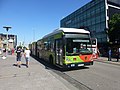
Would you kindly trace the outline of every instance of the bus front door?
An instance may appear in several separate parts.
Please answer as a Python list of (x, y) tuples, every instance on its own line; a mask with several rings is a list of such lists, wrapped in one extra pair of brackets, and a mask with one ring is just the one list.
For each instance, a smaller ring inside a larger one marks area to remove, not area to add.
[(62, 41), (63, 40), (59, 39), (57, 41), (56, 39), (55, 51), (56, 55), (55, 53), (56, 63), (56, 64), (60, 65), (64, 64), (62, 62), (62, 55), (63, 57), (62, 50), (63, 52), (62, 48), (63, 44), (62, 46)]

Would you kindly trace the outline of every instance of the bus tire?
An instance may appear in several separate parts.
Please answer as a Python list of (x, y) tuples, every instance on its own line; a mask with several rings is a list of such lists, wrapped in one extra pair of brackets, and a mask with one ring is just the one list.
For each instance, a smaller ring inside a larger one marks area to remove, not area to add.
[(39, 57), (39, 52), (37, 55), (38, 59)]
[(50, 64), (53, 64), (53, 57), (51, 56), (50, 55), (49, 60)]

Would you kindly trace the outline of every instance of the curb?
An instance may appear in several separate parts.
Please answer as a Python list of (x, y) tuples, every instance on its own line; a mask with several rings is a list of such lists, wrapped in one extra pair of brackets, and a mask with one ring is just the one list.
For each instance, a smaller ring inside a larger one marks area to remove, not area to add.
[(117, 63), (116, 59), (111, 60), (113, 61), (108, 61), (107, 58), (103, 58), (101, 57), (99, 58), (94, 60), (94, 61), (99, 62), (110, 64), (116, 65), (120, 66), (120, 61), (118, 62)]

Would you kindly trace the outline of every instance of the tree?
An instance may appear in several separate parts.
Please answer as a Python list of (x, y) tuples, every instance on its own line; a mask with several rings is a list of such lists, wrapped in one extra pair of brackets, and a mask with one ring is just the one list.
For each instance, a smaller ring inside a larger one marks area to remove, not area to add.
[(110, 20), (109, 21), (109, 26), (108, 35), (111, 43), (112, 41), (113, 43), (117, 41), (118, 42), (120, 42), (120, 14), (114, 14)]

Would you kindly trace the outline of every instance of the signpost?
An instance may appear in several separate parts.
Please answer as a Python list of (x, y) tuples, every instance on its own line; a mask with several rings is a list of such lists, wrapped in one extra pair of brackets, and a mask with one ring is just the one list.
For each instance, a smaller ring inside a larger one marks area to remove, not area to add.
[(8, 30), (12, 28), (13, 27), (7, 26), (2, 27), (5, 28), (7, 32), (7, 40), (6, 38), (7, 42), (7, 47), (6, 45), (7, 52), (8, 50)]

